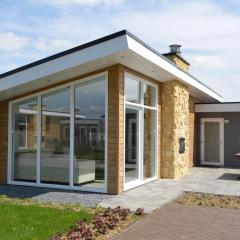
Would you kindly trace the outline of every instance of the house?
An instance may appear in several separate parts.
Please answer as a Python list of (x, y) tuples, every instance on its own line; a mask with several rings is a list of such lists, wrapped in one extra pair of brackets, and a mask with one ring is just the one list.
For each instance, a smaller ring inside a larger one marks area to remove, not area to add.
[[(233, 159), (233, 153), (240, 151), (237, 141), (233, 140), (232, 144), (235, 145), (224, 158), (223, 151), (223, 130), (225, 123), (230, 138), (238, 124), (240, 104), (220, 104), (223, 100), (221, 96), (188, 73), (190, 64), (181, 56), (179, 45), (172, 45), (169, 53), (162, 55), (127, 31), (124, 30), (99, 39), (57, 54), (0, 75), (0, 183), (33, 186), (81, 190), (117, 194), (121, 192), (160, 178), (178, 178), (187, 174), (189, 168), (194, 164), (204, 164), (223, 165), (223, 157), (227, 166), (240, 166), (234, 159), (227, 163), (229, 156)], [(233, 111), (232, 116), (228, 109)]]

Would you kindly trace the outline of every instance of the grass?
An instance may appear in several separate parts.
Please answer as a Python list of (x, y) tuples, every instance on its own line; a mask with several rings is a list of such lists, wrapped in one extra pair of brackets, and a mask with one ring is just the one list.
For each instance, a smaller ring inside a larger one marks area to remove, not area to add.
[(27, 200), (27, 201), (16, 199), (13, 200), (5, 197), (0, 197), (0, 239), (17, 240), (48, 240), (57, 232), (65, 232), (69, 230), (73, 226), (76, 221), (85, 219), (89, 223), (92, 219), (94, 214), (93, 210), (71, 206), (56, 206), (49, 204), (44, 205), (32, 202), (33, 201)]
[(185, 193), (177, 199), (177, 203), (181, 204), (190, 205), (208, 206), (211, 207), (227, 208), (236, 209), (240, 209), (240, 197), (235, 196), (219, 195), (210, 194), (202, 193), (187, 192)]

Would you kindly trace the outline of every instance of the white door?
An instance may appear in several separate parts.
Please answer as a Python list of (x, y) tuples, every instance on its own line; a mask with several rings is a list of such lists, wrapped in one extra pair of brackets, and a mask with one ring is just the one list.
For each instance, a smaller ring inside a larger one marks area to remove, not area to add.
[(222, 118), (202, 118), (201, 121), (201, 164), (210, 165), (216, 165), (223, 166), (224, 164), (224, 119)]

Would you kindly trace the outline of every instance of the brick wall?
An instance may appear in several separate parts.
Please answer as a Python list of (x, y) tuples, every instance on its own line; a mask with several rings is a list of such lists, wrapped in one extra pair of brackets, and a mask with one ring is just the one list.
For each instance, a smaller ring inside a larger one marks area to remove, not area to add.
[(189, 159), (188, 166), (191, 167), (196, 163), (196, 138), (197, 138), (196, 134), (197, 132), (195, 108), (195, 103), (201, 102), (199, 100), (191, 96), (190, 95), (189, 102)]
[(115, 194), (123, 191), (123, 180), (124, 172), (123, 168), (124, 160), (124, 82), (124, 78), (123, 74), (122, 69), (119, 65), (114, 65), (108, 69), (108, 193)]
[(7, 182), (7, 168), (8, 150), (8, 103), (6, 102), (0, 102), (0, 184), (6, 184)]

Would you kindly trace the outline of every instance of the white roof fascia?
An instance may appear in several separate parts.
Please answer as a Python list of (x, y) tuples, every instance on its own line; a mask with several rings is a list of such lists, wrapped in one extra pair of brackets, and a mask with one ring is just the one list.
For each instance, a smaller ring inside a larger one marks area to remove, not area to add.
[(150, 50), (134, 39), (128, 36), (127, 37), (128, 45), (129, 49), (130, 49), (145, 58), (152, 62), (154, 64), (164, 69), (173, 75), (178, 79), (184, 82), (189, 85), (190, 85), (203, 92), (220, 102), (223, 102), (223, 98), (215, 93), (216, 92), (212, 91), (208, 88), (190, 76), (174, 66), (174, 65), (170, 63), (163, 58), (157, 55), (157, 54)]
[(16, 86), (35, 80), (42, 78), (49, 75), (69, 69), (85, 63), (93, 61), (97, 59), (102, 58), (120, 51), (124, 51), (128, 48), (126, 39), (126, 35), (122, 35), (122, 36), (114, 38), (81, 50), (63, 56), (41, 64), (27, 69), (5, 77), (1, 82), (0, 87), (0, 92)]
[(195, 112), (199, 113), (204, 112), (202, 113), (213, 112), (240, 112), (240, 103), (221, 103), (217, 104), (218, 103), (214, 104), (196, 104), (195, 107)]

